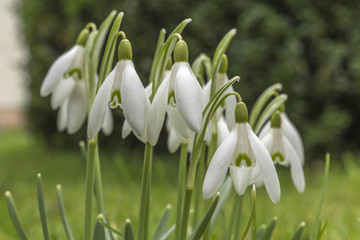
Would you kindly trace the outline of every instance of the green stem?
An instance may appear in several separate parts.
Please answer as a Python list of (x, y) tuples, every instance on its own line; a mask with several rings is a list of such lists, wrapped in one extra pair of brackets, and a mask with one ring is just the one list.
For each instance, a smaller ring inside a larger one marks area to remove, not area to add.
[(205, 175), (205, 158), (206, 154), (205, 153), (206, 149), (207, 148), (203, 147), (199, 162), (198, 164), (199, 164), (197, 172), (197, 176), (200, 176), (196, 179), (195, 183), (194, 202), (194, 211), (192, 215), (193, 215), (193, 221), (192, 225), (194, 229), (195, 228), (199, 220), (200, 206), (200, 202), (202, 199), (202, 180), (204, 179)]
[(149, 212), (150, 188), (150, 184), (152, 168), (152, 153), (153, 147), (149, 144), (151, 143), (146, 143), (145, 148), (143, 168), (141, 187), (140, 212), (139, 210), (139, 221), (137, 235), (137, 239), (140, 240), (146, 240), (147, 238), (148, 227), (149, 217)]
[[(237, 205), (237, 209), (235, 213), (235, 218), (236, 216), (234, 223), (235, 221), (234, 230), (235, 231), (234, 236), (235, 236), (234, 239), (240, 239), (240, 230), (242, 210), (243, 197), (241, 196), (236, 195), (235, 198), (235, 204)], [(232, 230), (231, 228), (230, 237), (231, 235)]]
[(92, 239), (92, 202), (93, 198), (94, 182), (94, 176), (95, 164), (96, 154), (97, 138), (93, 139), (95, 140), (89, 140), (88, 145), (88, 158), (86, 176), (86, 183), (85, 204), (85, 209), (84, 230), (84, 240), (87, 240)]
[(181, 225), (180, 240), (185, 240), (187, 236), (187, 230), (189, 214), (190, 210), (191, 200), (193, 189), (186, 188), (184, 205), (183, 210), (182, 220)]
[(187, 153), (188, 143), (187, 141), (183, 143), (182, 142), (181, 149), (178, 178), (178, 192), (177, 205), (176, 220), (175, 239), (178, 240), (180, 237), (180, 229), (182, 213), (182, 207), (184, 199), (185, 191), (185, 183), (186, 173)]

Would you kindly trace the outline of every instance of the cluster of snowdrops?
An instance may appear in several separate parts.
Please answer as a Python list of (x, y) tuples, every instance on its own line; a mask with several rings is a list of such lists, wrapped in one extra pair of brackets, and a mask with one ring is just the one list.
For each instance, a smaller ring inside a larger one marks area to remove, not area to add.
[[(50, 95), (51, 107), (58, 112), (57, 126), (59, 131), (67, 131), (70, 135), (76, 132), (87, 123), (87, 144), (82, 147), (87, 153), (87, 165), (84, 228), (84, 240), (93, 239), (99, 234), (99, 229), (93, 220), (93, 199), (98, 202), (98, 218), (96, 223), (101, 223), (103, 228), (100, 235), (106, 239), (115, 239), (119, 237), (126, 239), (149, 239), (149, 227), (152, 156), (162, 129), (166, 127), (168, 148), (172, 153), (181, 148), (179, 167), (178, 193), (175, 224), (170, 228), (159, 226), (153, 239), (166, 239), (170, 237), (177, 239), (208, 239), (211, 235), (211, 223), (216, 217), (215, 210), (220, 207), (219, 198), (223, 196), (224, 182), (233, 187), (239, 196), (243, 195), (249, 186), (253, 186), (253, 202), (255, 198), (255, 188), (265, 186), (271, 201), (277, 204), (280, 200), (280, 185), (275, 164), (289, 167), (294, 185), (301, 194), (305, 188), (305, 182), (303, 170), (304, 158), (304, 151), (301, 137), (285, 112), (285, 103), (287, 95), (281, 93), (282, 84), (274, 84), (264, 91), (249, 112), (239, 93), (234, 91), (233, 84), (238, 84), (240, 77), (227, 78), (228, 61), (225, 52), (231, 40), (236, 35), (236, 30), (230, 30), (219, 43), (212, 58), (202, 54), (189, 65), (187, 42), (180, 34), (191, 20), (187, 19), (180, 23), (167, 37), (164, 28), (160, 31), (148, 82), (139, 78), (132, 59), (132, 46), (130, 41), (120, 29), (123, 13), (111, 12), (98, 29), (94, 23), (89, 23), (79, 34), (75, 45), (56, 60), (50, 68), (41, 86), (41, 95), (45, 97)], [(117, 231), (107, 218), (102, 194), (100, 165), (97, 142), (97, 137), (101, 129), (104, 135), (121, 133), (112, 133), (113, 124), (112, 109), (121, 108), (125, 117), (122, 129), (122, 137), (125, 138), (132, 133), (145, 145), (139, 214), (137, 232), (134, 234), (130, 219), (126, 220), (124, 232)], [(203, 218), (199, 218), (196, 225), (190, 227), (189, 214), (192, 210), (195, 217), (201, 214), (197, 210), (196, 202), (205, 201), (207, 207)], [(254, 238), (254, 227), (250, 217), (248, 226), (242, 238)], [(68, 238), (72, 239), (70, 228), (64, 224)], [(114, 63), (114, 57), (117, 52), (118, 62)]]

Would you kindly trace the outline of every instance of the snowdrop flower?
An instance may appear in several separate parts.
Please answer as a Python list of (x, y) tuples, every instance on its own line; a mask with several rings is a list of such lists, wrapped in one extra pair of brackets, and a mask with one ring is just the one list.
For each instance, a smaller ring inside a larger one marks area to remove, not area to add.
[(205, 200), (213, 196), (218, 190), (224, 181), (228, 168), (230, 169), (230, 173), (233, 183), (235, 189), (238, 194), (242, 195), (250, 184), (253, 184), (253, 172), (258, 168), (270, 198), (274, 203), (278, 203), (280, 200), (280, 186), (278, 177), (273, 163), (271, 157), (266, 148), (255, 134), (248, 123), (248, 115), (245, 103), (241, 102), (236, 105), (235, 119), (236, 123), (233, 129), (226, 139), (224, 140), (215, 153), (211, 161), (206, 174), (203, 185), (203, 196)]
[(284, 166), (290, 166), (291, 177), (296, 188), (300, 193), (304, 192), (305, 186), (305, 182), (303, 170), (302, 165), (300, 158), (301, 157), (295, 149), (292, 144), (284, 133), (281, 127), (283, 123), (279, 112), (277, 112), (272, 116), (270, 128), (266, 132), (262, 134), (261, 139), (264, 144), (270, 153), (274, 163)]
[[(282, 132), (290, 142), (293, 147), (298, 155), (299, 158), (302, 165), (304, 164), (304, 149), (302, 140), (300, 135), (296, 128), (290, 120), (285, 112), (285, 105), (282, 105), (279, 110), (280, 112), (281, 124), (280, 128)], [(266, 133), (270, 130), (270, 125), (271, 125), (270, 121), (265, 124), (259, 135), (259, 138), (262, 139)]]
[[(169, 82), (169, 106), (172, 110), (177, 111), (184, 122), (189, 129), (194, 132), (200, 132), (202, 121), (202, 113), (205, 106), (205, 98), (201, 87), (191, 69), (188, 62), (188, 48), (186, 42), (182, 40), (177, 42), (174, 51), (174, 60), (175, 62), (172, 67)], [(169, 116), (172, 122), (176, 121), (170, 112)], [(173, 127), (177, 128), (178, 127), (175, 123)], [(178, 132), (182, 131), (180, 128)], [(168, 112), (169, 114), (169, 107)]]
[[(217, 112), (217, 117), (219, 118), (222, 114), (225, 109), (225, 118), (229, 129), (232, 129), (235, 123), (235, 118), (234, 114), (235, 112), (235, 108), (237, 101), (235, 96), (230, 96), (226, 98), (224, 106), (220, 107)], [(224, 85), (229, 81), (227, 73), (228, 63), (227, 56), (224, 54), (222, 57), (220, 68), (216, 78), (215, 89), (215, 93)], [(211, 96), (211, 88), (212, 80), (209, 80), (204, 87), (204, 94), (207, 104), (210, 100)], [(226, 93), (234, 92), (234, 90), (232, 86), (230, 86), (224, 93), (223, 95), (228, 94)]]
[(53, 63), (45, 77), (40, 90), (40, 94), (44, 97), (51, 94), (51, 107), (55, 110), (60, 108), (58, 115), (57, 126), (59, 131), (64, 131), (66, 128), (69, 135), (77, 132), (84, 122), (87, 115), (88, 102), (84, 78), (84, 66), (85, 46), (89, 33), (87, 29), (85, 29), (79, 34), (76, 45), (62, 55)]
[(139, 77), (135, 70), (132, 60), (132, 52), (130, 40), (124, 39), (120, 42), (119, 49), (119, 60), (117, 64), (101, 86), (96, 96), (89, 115), (88, 132), (89, 139), (94, 139), (99, 131), (105, 120), (107, 106), (110, 104), (111, 108), (121, 107), (129, 125), (134, 132), (139, 136), (143, 136), (146, 128), (148, 114), (150, 106), (150, 102)]

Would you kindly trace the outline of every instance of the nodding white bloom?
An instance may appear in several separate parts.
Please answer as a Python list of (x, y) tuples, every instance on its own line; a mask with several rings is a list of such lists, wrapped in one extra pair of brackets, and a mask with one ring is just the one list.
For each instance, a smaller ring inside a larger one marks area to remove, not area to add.
[(301, 155), (295, 150), (294, 145), (290, 141), (283, 130), (282, 126), (283, 122), (279, 112), (276, 112), (272, 117), (271, 121), (270, 128), (265, 129), (266, 131), (261, 134), (261, 140), (264, 144), (270, 153), (274, 163), (284, 166), (290, 166), (291, 177), (296, 188), (300, 193), (304, 192), (305, 186), (305, 180), (302, 165), (301, 159)]
[(172, 153), (176, 152), (183, 142), (188, 142), (188, 150), (187, 150), (190, 154), (192, 151), (194, 138), (196, 134), (188, 129), (185, 129), (185, 132), (184, 132), (180, 135), (175, 128), (171, 122), (168, 117), (167, 123), (166, 121), (166, 126), (168, 133), (167, 146), (170, 153)]
[[(280, 110), (281, 125), (280, 128), (282, 132), (290, 142), (297, 154), (299, 158), (302, 165), (304, 165), (304, 149), (302, 140), (300, 135), (296, 128), (290, 120), (285, 112), (285, 107), (283, 104)], [(271, 127), (271, 123), (272, 122), (268, 121), (260, 132), (259, 137), (261, 139), (263, 138), (265, 134), (267, 134)]]
[[(171, 69), (169, 88), (169, 103), (170, 107), (177, 111), (184, 122), (189, 129), (194, 132), (199, 132), (202, 124), (202, 113), (205, 107), (205, 100), (202, 88), (201, 87), (192, 71), (188, 61), (188, 50), (186, 42), (182, 40), (177, 42), (174, 51), (174, 63)], [(171, 121), (176, 121), (176, 119), (171, 119)], [(171, 113), (168, 117), (172, 118)], [(174, 125), (175, 129), (177, 126), (175, 123)]]
[(226, 138), (230, 133), (228, 126), (223, 116), (219, 116), (221, 117), (217, 120), (217, 146), (219, 146)]
[(224, 181), (228, 168), (230, 169), (230, 173), (235, 190), (239, 195), (243, 194), (249, 185), (255, 183), (255, 177), (257, 169), (259, 170), (265, 186), (270, 198), (274, 203), (278, 203), (280, 200), (280, 186), (279, 181), (274, 164), (273, 163), (271, 157), (266, 148), (253, 131), (248, 122), (248, 116), (246, 107), (244, 103), (241, 102), (236, 105), (236, 123), (233, 129), (227, 138), (222, 143), (217, 150), (214, 155), (207, 170), (203, 185), (203, 196), (205, 200), (213, 196), (218, 190)]
[[(229, 129), (232, 129), (235, 123), (235, 115), (234, 117), (236, 103), (237, 103), (236, 97), (234, 95), (227, 97), (225, 100), (225, 104), (217, 109), (217, 115), (218, 119), (222, 114), (225, 109), (225, 117), (227, 125)], [(220, 68), (216, 78), (215, 86), (215, 90), (214, 94), (224, 85), (229, 81), (229, 79), (227, 73), (228, 63), (227, 56), (224, 54), (222, 57)], [(210, 100), (211, 94), (211, 88), (212, 80), (209, 80), (204, 87), (204, 94), (207, 104)], [(235, 92), (233, 86), (231, 86), (224, 92), (223, 96), (231, 92)]]
[(67, 129), (68, 134), (72, 134), (78, 131), (86, 119), (88, 106), (88, 100), (84, 78), (84, 68), (85, 46), (89, 33), (87, 29), (84, 29), (79, 35), (75, 46), (63, 54), (53, 63), (45, 77), (40, 90), (41, 96), (45, 97), (51, 94), (51, 107), (55, 110), (60, 108), (58, 115), (57, 126), (59, 131), (63, 131)]
[(115, 67), (103, 82), (96, 96), (89, 116), (88, 131), (89, 139), (94, 139), (103, 124), (105, 120), (106, 110), (109, 103), (112, 108), (121, 107), (131, 129), (139, 136), (143, 136), (146, 128), (148, 114), (150, 106), (150, 102), (139, 77), (135, 70), (132, 60), (132, 55), (131, 44), (127, 39), (123, 39), (120, 43), (119, 48), (119, 61)]

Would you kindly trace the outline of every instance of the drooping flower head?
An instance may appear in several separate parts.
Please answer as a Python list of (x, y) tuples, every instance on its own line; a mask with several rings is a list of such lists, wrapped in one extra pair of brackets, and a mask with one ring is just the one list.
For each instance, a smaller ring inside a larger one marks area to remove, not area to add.
[(88, 127), (88, 135), (90, 139), (94, 139), (104, 122), (106, 109), (109, 104), (112, 108), (121, 107), (128, 123), (132, 130), (139, 136), (143, 136), (146, 128), (147, 120), (147, 116), (149, 111), (150, 105), (149, 99), (146, 93), (143, 85), (138, 75), (135, 70), (132, 60), (132, 52), (130, 40), (123, 39), (120, 43), (118, 51), (119, 55), (119, 60), (115, 67), (103, 82), (96, 96), (90, 113)]
[(265, 132), (261, 133), (260, 138), (270, 153), (274, 163), (284, 166), (290, 166), (291, 177), (296, 188), (300, 193), (304, 192), (305, 186), (305, 180), (302, 165), (301, 159), (301, 155), (296, 151), (294, 146), (285, 134), (281, 127), (283, 123), (280, 115), (280, 111), (273, 114), (270, 125), (270, 128), (265, 129)]
[(88, 29), (83, 29), (79, 35), (76, 43), (73, 47), (58, 58), (51, 66), (45, 77), (40, 90), (40, 94), (44, 97), (51, 94), (51, 107), (55, 110), (60, 108), (58, 115), (57, 126), (59, 131), (63, 131), (67, 129), (67, 133), (72, 134), (77, 132), (84, 122), (86, 118), (88, 107), (88, 102), (84, 77), (84, 68), (85, 46), (89, 33)]
[[(188, 48), (186, 42), (182, 40), (177, 42), (174, 51), (174, 63), (171, 70), (168, 97), (169, 108), (171, 108), (179, 114), (188, 129), (194, 132), (200, 132), (202, 121), (202, 112), (205, 106), (205, 101), (202, 89), (190, 67), (188, 60)], [(183, 131), (176, 125), (176, 119), (172, 115), (171, 110), (168, 109), (169, 116), (175, 128), (179, 132)]]
[(230, 175), (232, 179), (235, 190), (240, 195), (242, 195), (250, 184), (254, 184), (257, 179), (257, 175), (260, 174), (264, 182), (267, 191), (271, 199), (274, 203), (278, 203), (280, 200), (280, 186), (278, 177), (270, 155), (264, 145), (255, 134), (248, 122), (248, 114), (247, 109), (244, 103), (241, 102), (236, 105), (235, 114), (235, 125), (230, 133), (216, 151), (211, 161), (206, 174), (203, 185), (203, 196), (205, 200), (213, 196), (218, 190), (225, 179), (228, 168), (230, 169)]

